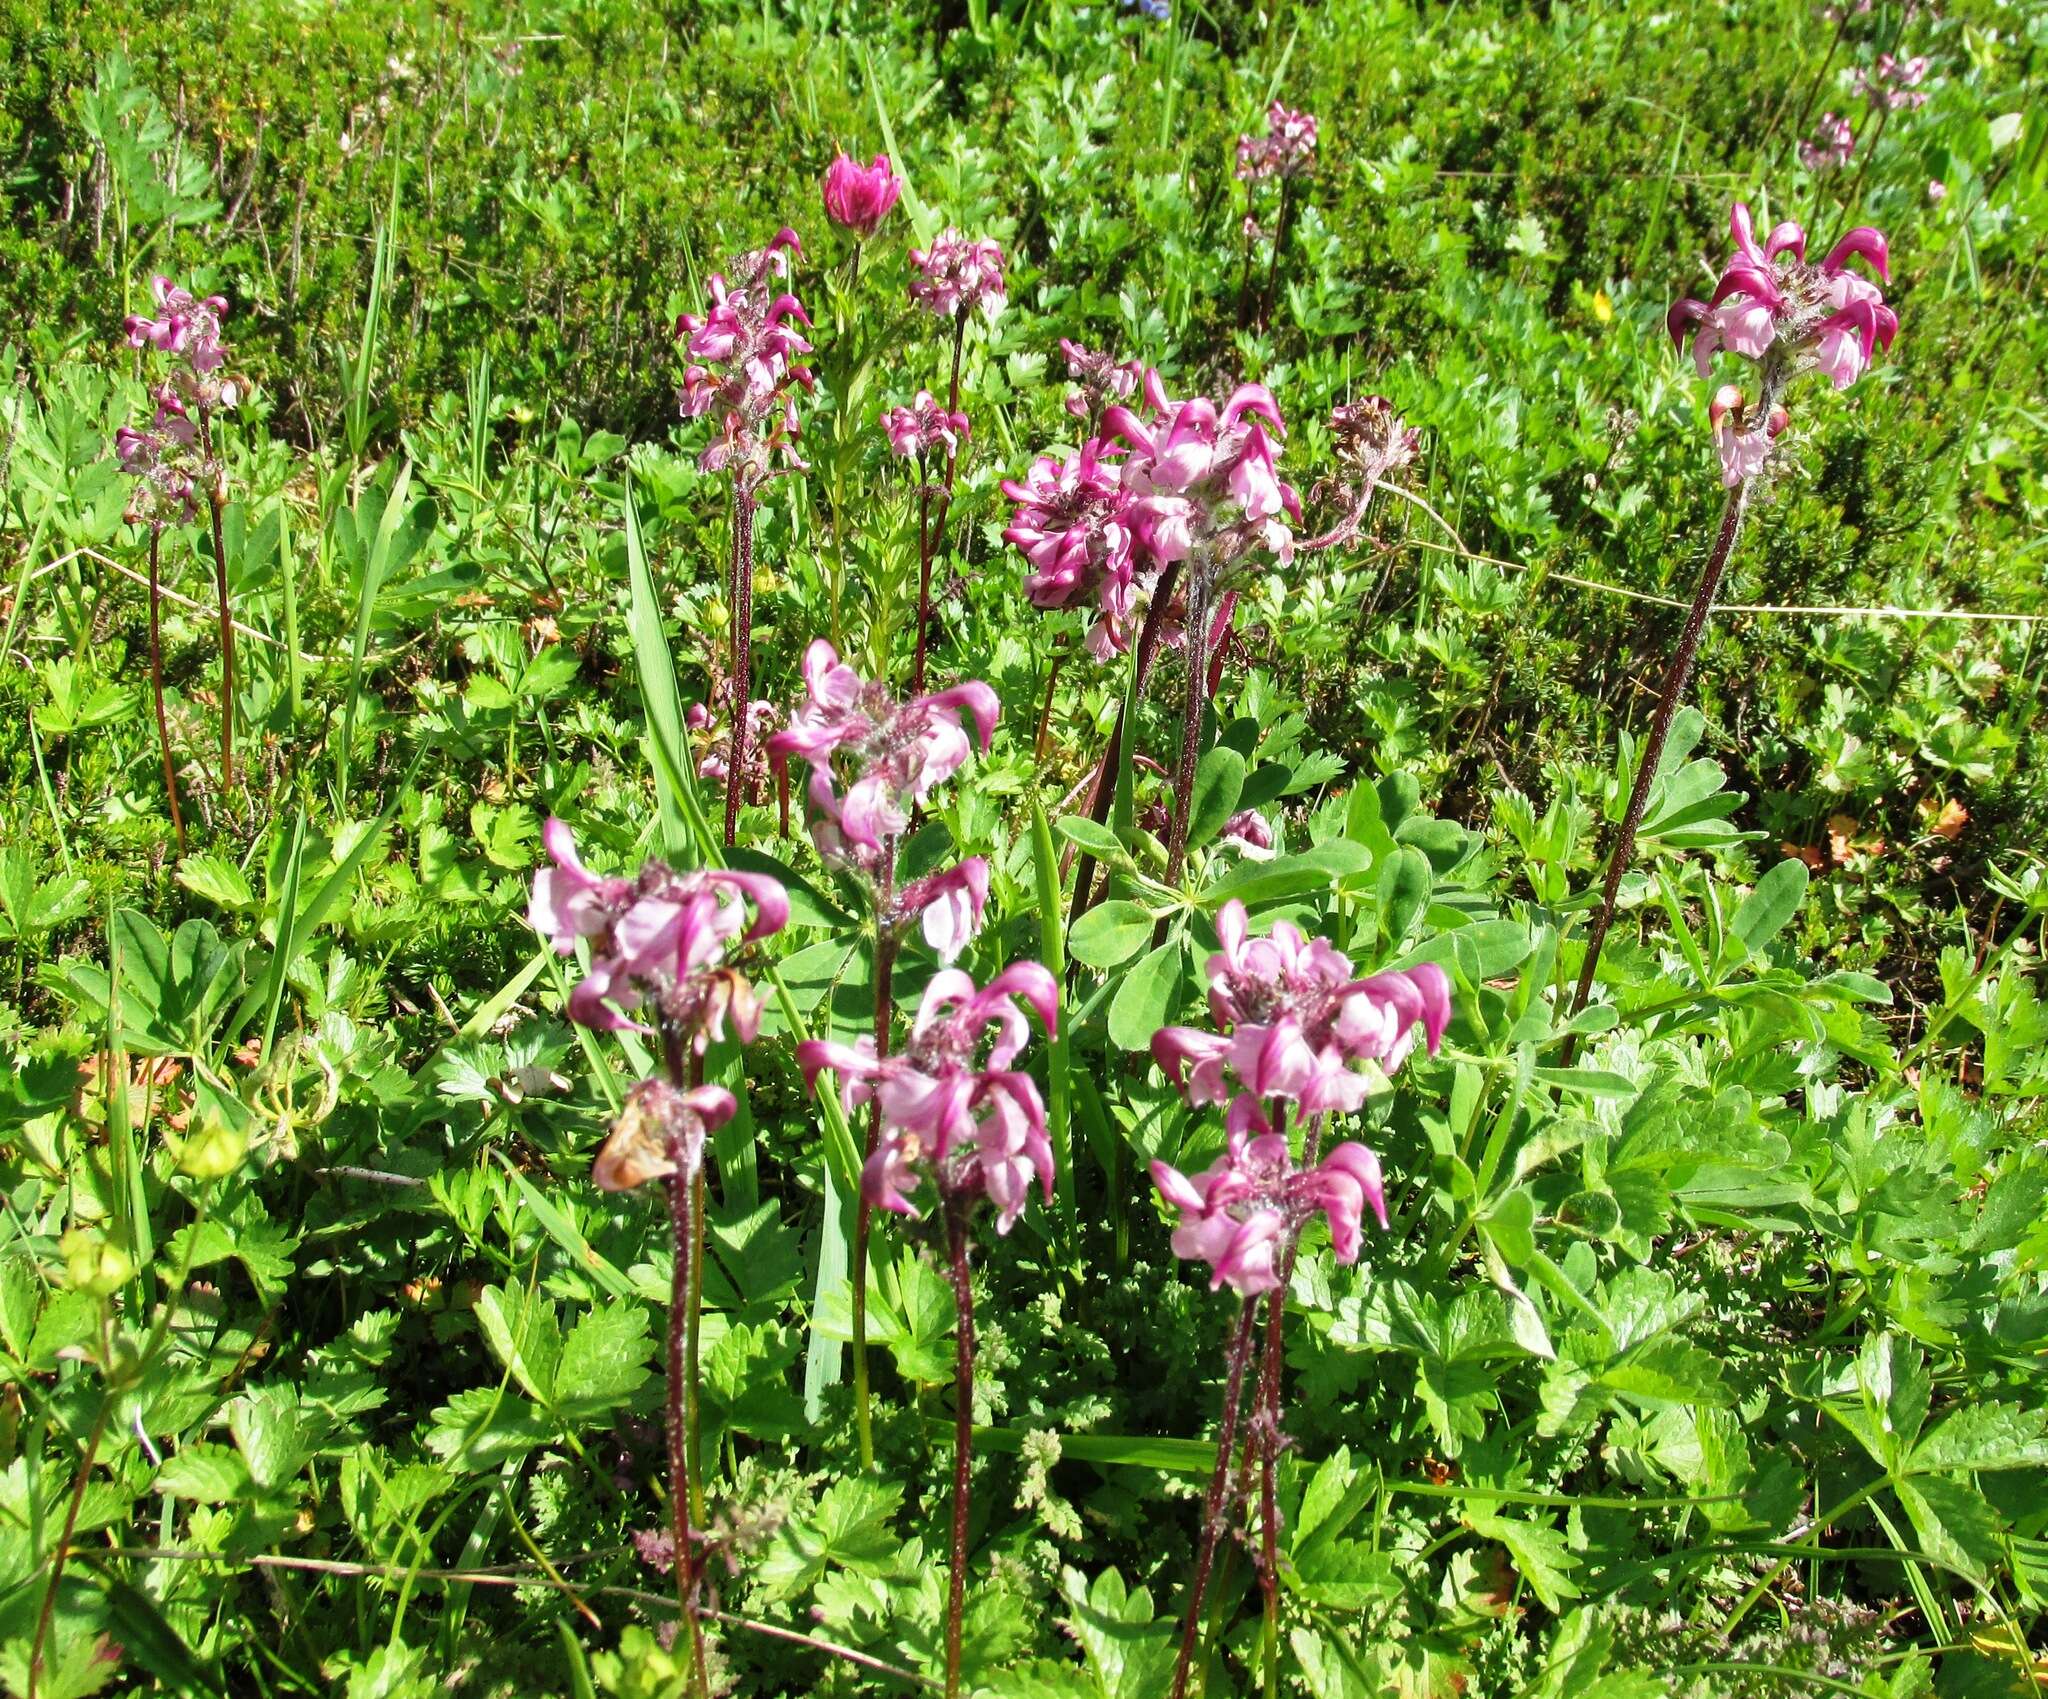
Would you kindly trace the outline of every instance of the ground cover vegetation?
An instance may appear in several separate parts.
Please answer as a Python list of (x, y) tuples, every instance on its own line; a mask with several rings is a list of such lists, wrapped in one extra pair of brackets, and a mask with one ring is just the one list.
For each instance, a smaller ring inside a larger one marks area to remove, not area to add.
[(2048, 927), (2041, 260), (2048, 196), (2043, 15), (1993, 0), (1233, 8), (1184, 3), (307, 5), (0, 5), (0, 1682), (14, 1693), (1156, 1696), (2024, 1695), (2048, 1683), (2048, 1030), (2039, 973)]

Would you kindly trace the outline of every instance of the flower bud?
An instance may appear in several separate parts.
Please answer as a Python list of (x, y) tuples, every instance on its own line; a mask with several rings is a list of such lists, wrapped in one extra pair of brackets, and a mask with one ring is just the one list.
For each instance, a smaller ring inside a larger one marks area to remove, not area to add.
[(221, 1179), (239, 1168), (248, 1151), (248, 1137), (243, 1129), (229, 1126), (224, 1120), (209, 1118), (176, 1149), (176, 1161), (179, 1171), (199, 1180)]
[(95, 1230), (79, 1227), (65, 1233), (59, 1243), (59, 1250), (65, 1261), (67, 1278), (72, 1288), (100, 1297), (112, 1296), (134, 1276), (134, 1264), (126, 1252), (105, 1239)]

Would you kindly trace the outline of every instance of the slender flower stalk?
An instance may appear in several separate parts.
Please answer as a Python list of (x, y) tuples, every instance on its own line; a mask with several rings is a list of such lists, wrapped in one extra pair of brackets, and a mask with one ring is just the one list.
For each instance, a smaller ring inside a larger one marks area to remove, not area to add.
[(837, 1074), (842, 1104), (849, 1114), (863, 1101), (876, 1104), (883, 1135), (863, 1165), (862, 1198), (870, 1206), (915, 1219), (921, 1214), (912, 1199), (928, 1185), (935, 1192), (956, 1308), (956, 1399), (950, 1579), (946, 1631), (946, 1693), (959, 1694), (971, 1481), (975, 1336), (968, 1229), (974, 1205), (985, 1196), (997, 1210), (996, 1233), (1006, 1236), (1027, 1205), (1034, 1179), (1049, 1202), (1056, 1174), (1042, 1098), (1033, 1079), (1015, 1068), (1031, 1028), (1020, 1001), (1036, 1013), (1049, 1036), (1058, 1030), (1058, 988), (1050, 972), (1035, 961), (1009, 965), (982, 989), (960, 970), (944, 967), (930, 979), (900, 1054), (885, 1055), (867, 1039), (850, 1046), (815, 1039), (798, 1045), (798, 1061), (812, 1090), (823, 1071)]
[(682, 314), (675, 327), (688, 357), (679, 401), (684, 418), (718, 416), (721, 432), (699, 455), (700, 468), (730, 476), (733, 500), (727, 595), (731, 618), (727, 713), (734, 750), (728, 765), (724, 836), (728, 848), (736, 842), (749, 739), (746, 709), (750, 692), (755, 510), (761, 485), (770, 477), (807, 469), (794, 444), (800, 426), (793, 389), (813, 387), (810, 369), (793, 361), (812, 347), (796, 327), (810, 328), (811, 320), (796, 296), (785, 289), (792, 254), (801, 259), (803, 246), (786, 226), (763, 248), (738, 255), (726, 272), (709, 278), (710, 306), (705, 314)]
[[(952, 343), (947, 415), (958, 418), (964, 341), (969, 314), (978, 310), (991, 321), (1000, 314), (1007, 302), (1003, 252), (991, 238), (969, 239), (950, 227), (927, 249), (912, 250), (909, 257), (914, 275), (908, 288), (912, 301), (952, 326)], [(914, 695), (924, 691), (931, 611), (930, 582), (936, 543), (946, 536), (957, 470), (959, 443), (957, 438), (947, 443), (944, 483), (935, 503), (936, 512), (921, 524), (922, 537), (918, 613), (910, 688)]]
[[(874, 929), (875, 1024), (864, 1055), (877, 1062), (889, 1058), (894, 1016), (893, 971), (902, 942), (914, 920), (940, 962), (951, 966), (979, 930), (988, 891), (988, 865), (978, 856), (901, 885), (897, 879), (898, 846), (915, 810), (964, 763), (973, 747), (961, 719), (968, 718), (984, 754), (1000, 709), (993, 690), (977, 681), (899, 703), (880, 682), (862, 680), (822, 637), (809, 645), (802, 664), (807, 693), (785, 729), (768, 738), (768, 757), (780, 775), (793, 755), (809, 764), (810, 835), (825, 864), (846, 875), (866, 895)], [(866, 1287), (872, 1201), (864, 1190), (856, 1211), (852, 1307), (856, 1416), (864, 1467), (873, 1459), (866, 1339)], [(871, 1163), (884, 1141), (884, 1102), (870, 1116), (864, 1161)]]
[(176, 771), (164, 698), (161, 634), (160, 523), (151, 522), (149, 536), (149, 661), (155, 718), (159, 734), (166, 797), (180, 858), (186, 853), (186, 837), (177, 790)]
[[(1755, 482), (1766, 470), (1773, 445), (1790, 420), (1780, 401), (1792, 379), (1812, 370), (1844, 390), (1864, 372), (1879, 348), (1890, 349), (1899, 323), (1878, 286), (1847, 268), (1857, 258), (1888, 283), (1888, 246), (1882, 233), (1867, 225), (1849, 230), (1817, 265), (1805, 260), (1807, 234), (1797, 222), (1782, 222), (1759, 244), (1748, 206), (1736, 202), (1729, 217), (1733, 249), (1710, 300), (1682, 299), (1667, 315), (1667, 328), (1681, 349), (1689, 332), (1697, 370), (1705, 379), (1717, 354), (1730, 353), (1756, 364), (1760, 395), (1752, 407), (1738, 385), (1722, 385), (1708, 411), (1727, 493), (1715, 536), (1669, 664), (1608, 861), (1601, 901), (1594, 914), (1569, 1014), (1575, 1017), (1588, 1002), (1673, 719), (1692, 676), (1699, 644), (1744, 521)], [(1567, 1037), (1563, 1055), (1567, 1065), (1576, 1052), (1576, 1035)]]
[(1215, 1460), (1204, 1502), (1202, 1526), (1170, 1699), (1185, 1699), (1192, 1662), (1200, 1633), (1202, 1607), (1218, 1543), (1229, 1525), (1228, 1485), (1238, 1428), (1244, 1381), (1248, 1365), (1258, 1305), (1256, 1297), (1245, 1297), (1226, 1352), (1225, 1385)]
[(117, 430), (116, 449), (124, 470), (138, 479), (138, 496), (130, 508), (158, 526), (174, 510), (193, 518), (202, 489), (209, 508), (219, 640), (222, 663), (220, 783), (224, 791), (234, 784), (235, 715), (238, 690), (235, 638), (224, 546), (223, 515), (228, 498), (227, 471), (216, 445), (215, 416), (234, 408), (247, 392), (247, 383), (224, 372), (230, 352), (220, 332), (229, 303), (220, 295), (198, 298), (159, 274), (150, 283), (158, 317), (131, 314), (124, 323), (129, 346), (171, 356), (167, 373), (152, 393), (156, 415), (147, 430)]
[[(1150, 1167), (1156, 1189), (1180, 1215), (1171, 1240), (1175, 1255), (1210, 1265), (1212, 1291), (1228, 1284), (1246, 1300), (1227, 1366), (1224, 1422), (1173, 1691), (1184, 1695), (1214, 1546), (1229, 1518), (1224, 1498), (1238, 1401), (1260, 1296), (1267, 1298), (1265, 1336), (1248, 1429), (1245, 1467), (1258, 1463), (1261, 1531), (1258, 1562), (1265, 1611), (1267, 1685), (1277, 1675), (1277, 1457), (1283, 1441), (1280, 1388), (1285, 1298), (1303, 1228), (1318, 1214), (1328, 1220), (1335, 1259), (1346, 1266), (1359, 1258), (1365, 1210), (1386, 1226), (1381, 1165), (1367, 1146), (1347, 1140), (1320, 1157), (1323, 1117), (1361, 1108), (1370, 1085), (1352, 1064), (1367, 1062), (1392, 1075), (1413, 1049), (1418, 1029), (1432, 1054), (1450, 1015), (1449, 980), (1434, 964), (1357, 979), (1346, 956), (1283, 920), (1265, 937), (1251, 938), (1243, 905), (1233, 899), (1216, 917), (1220, 948), (1208, 961), (1210, 1015), (1219, 1031), (1172, 1026), (1154, 1035), (1153, 1057), (1193, 1106), (1227, 1103), (1225, 1151), (1201, 1175), (1189, 1176), (1161, 1161)], [(1303, 1157), (1296, 1163), (1284, 1128), (1290, 1102), (1304, 1123)]]
[[(651, 859), (635, 878), (595, 875), (582, 865), (567, 826), (551, 817), (542, 834), (551, 863), (534, 878), (528, 921), (562, 955), (572, 954), (580, 940), (590, 947), (591, 967), (568, 997), (569, 1017), (593, 1029), (654, 1031), (662, 1043), (663, 1073), (634, 1085), (593, 1164), (592, 1179), (601, 1189), (619, 1193), (655, 1179), (665, 1181), (672, 1234), (671, 1300), (666, 1333), (666, 1424), (674, 1568), (696, 1693), (707, 1693), (700, 1616), (704, 1510), (699, 1435), (699, 1367), (707, 1137), (737, 1111), (733, 1094), (699, 1079), (703, 1052), (731, 1030), (742, 1045), (759, 1035), (760, 1005), (750, 983), (727, 959), (732, 950), (781, 930), (789, 915), (786, 891), (771, 877), (722, 870), (679, 873)], [(654, 1016), (651, 1029), (636, 1018), (642, 1011)]]

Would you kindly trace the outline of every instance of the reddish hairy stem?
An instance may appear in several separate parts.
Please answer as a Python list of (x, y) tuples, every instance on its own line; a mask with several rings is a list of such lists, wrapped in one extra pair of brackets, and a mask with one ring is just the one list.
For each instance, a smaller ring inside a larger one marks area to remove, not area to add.
[(1239, 1411), (1257, 1307), (1255, 1299), (1246, 1298), (1231, 1337), (1227, 1359), (1225, 1392), (1215, 1465), (1205, 1499), (1202, 1528), (1194, 1577), (1171, 1692), (1171, 1699), (1185, 1699), (1195, 1645), (1200, 1632), (1202, 1604), (1218, 1544), (1227, 1522), (1226, 1490), (1237, 1431)]
[(728, 693), (729, 755), (724, 833), (725, 846), (734, 847), (748, 755), (748, 703), (750, 694), (753, 569), (753, 515), (756, 502), (752, 490), (735, 477), (731, 566), (732, 667)]
[(1281, 184), (1281, 200), (1273, 247), (1260, 312), (1260, 328), (1264, 329), (1274, 310), (1278, 267), (1290, 234), (1293, 212), (1292, 180), (1283, 177)]
[[(698, 1293), (701, 1188), (699, 1175), (689, 1172), (683, 1150), (671, 1147), (675, 1166), (667, 1181), (672, 1233), (673, 1266), (666, 1342), (667, 1362), (666, 1434), (670, 1471), (671, 1519), (676, 1583), (689, 1649), (695, 1691), (702, 1696), (707, 1690), (697, 1598), (698, 1557), (691, 1513), (698, 1494), (695, 1473), (696, 1388), (690, 1370), (689, 1336)], [(666, 1023), (663, 1032), (666, 1072), (671, 1084), (681, 1090), (688, 1084), (682, 1033)]]
[[(851, 1344), (854, 1362), (856, 1423), (863, 1469), (872, 1466), (874, 1457), (870, 1405), (870, 1383), (866, 1347), (866, 1291), (872, 1209), (864, 1194), (857, 1198), (852, 1281), (852, 1315)], [(877, 1062), (889, 1056), (893, 1017), (893, 970), (897, 945), (886, 918), (894, 896), (895, 846), (893, 839), (887, 843), (876, 913), (874, 1039)], [(863, 1161), (872, 1158), (880, 1140), (881, 1106), (879, 1094), (872, 1101)]]
[(968, 1216), (970, 1200), (950, 1193), (945, 1201), (951, 1278), (956, 1304), (955, 1432), (951, 1552), (946, 1637), (946, 1693), (949, 1699), (958, 1699), (970, 1511), (975, 1337), (969, 1255)]
[[(220, 475), (216, 470), (208, 490), (223, 676), (222, 699), (222, 754), (221, 783), (224, 794), (234, 784), (234, 725), (236, 690), (235, 635), (230, 605), (225, 558), (222, 516), (225, 498)], [(214, 460), (209, 409), (199, 409), (202, 455), (210, 468)]]
[[(1136, 669), (1136, 694), (1141, 696), (1155, 653), (1167, 606), (1178, 579), (1178, 561), (1168, 563), (1160, 572), (1139, 636), (1134, 664)], [(1096, 772), (1089, 808), (1089, 818), (1097, 824), (1106, 823), (1113, 802), (1116, 770), (1120, 761), (1125, 730), (1123, 708), (1121, 704)], [(1095, 859), (1085, 852), (1079, 858), (1069, 923), (1070, 927), (1090, 906)]]
[[(921, 554), (918, 617), (911, 683), (911, 695), (924, 694), (931, 608), (930, 585), (932, 561), (948, 525), (958, 461), (957, 446), (948, 450), (943, 487), (935, 515), (928, 528), (921, 522)], [(948, 411), (954, 414), (959, 410), (960, 381), (967, 310), (964, 304), (955, 315)]]
[(1178, 886), (1184, 871), (1189, 832), (1191, 803), (1199, 757), (1203, 714), (1209, 698), (1208, 654), (1209, 578), (1206, 563), (1198, 562), (1189, 574), (1184, 643), (1187, 673), (1180, 753), (1175, 775), (1175, 807), (1169, 830), (1166, 883)]
[(186, 852), (186, 837), (177, 790), (176, 773), (164, 697), (160, 620), (161, 594), (159, 561), (161, 526), (153, 523), (150, 530), (149, 561), (149, 647), (150, 671), (156, 721), (159, 734), (166, 795), (180, 857)]
[[(1588, 934), (1585, 955), (1569, 1015), (1575, 1017), (1587, 1005), (1606, 937), (1612, 923), (1622, 879), (1633, 863), (1637, 836), (1675, 712), (1690, 680), (1702, 634), (1737, 538), (1746, 509), (1751, 480), (1745, 479), (1728, 492), (1719, 529), (1669, 666), (1608, 865), (1601, 901)], [(1567, 1038), (1563, 1054), (1564, 1065), (1570, 1065), (1577, 1048), (1575, 1035)], [(1775, 386), (1767, 380), (1764, 387), (1763, 416), (1775, 400)]]

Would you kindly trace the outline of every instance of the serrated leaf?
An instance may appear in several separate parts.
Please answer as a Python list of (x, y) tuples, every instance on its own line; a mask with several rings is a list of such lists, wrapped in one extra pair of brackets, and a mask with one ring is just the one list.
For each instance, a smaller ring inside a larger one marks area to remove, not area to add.
[(156, 1474), (154, 1484), (158, 1491), (208, 1504), (223, 1504), (249, 1495), (255, 1486), (248, 1465), (234, 1448), (211, 1442), (188, 1443), (166, 1461)]
[(579, 1316), (563, 1342), (553, 1380), (555, 1408), (567, 1418), (589, 1418), (628, 1401), (650, 1377), (646, 1365), (655, 1350), (646, 1308), (624, 1301), (615, 1301)]
[(1988, 1403), (1959, 1406), (1923, 1435), (1905, 1463), (1904, 1474), (2015, 1469), (2048, 1466), (2048, 1411), (2024, 1408), (2010, 1403)]

